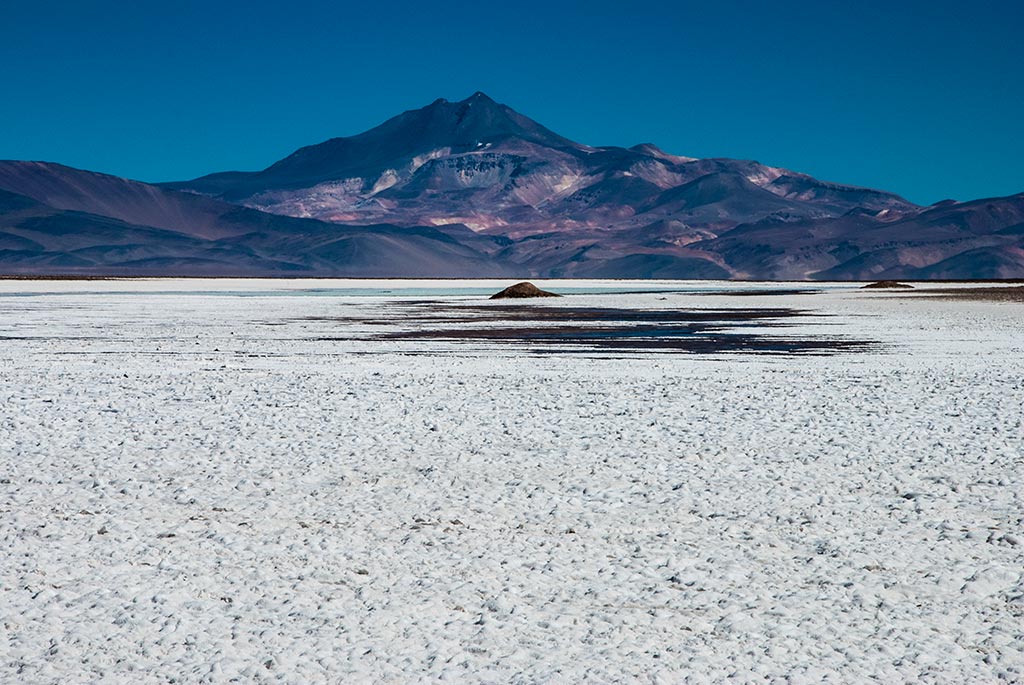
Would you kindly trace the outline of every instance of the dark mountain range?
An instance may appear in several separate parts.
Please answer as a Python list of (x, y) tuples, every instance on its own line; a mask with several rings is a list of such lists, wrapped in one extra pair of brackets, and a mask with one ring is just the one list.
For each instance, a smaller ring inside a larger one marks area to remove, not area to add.
[(1024, 276), (1024, 262), (1021, 258), (1022, 234), (1014, 232), (1013, 226), (1024, 221), (1024, 193), (1015, 196), (936, 206), (892, 222), (880, 222), (870, 214), (855, 212), (837, 218), (788, 222), (763, 221), (742, 225), (713, 239), (700, 243), (701, 247), (720, 257), (737, 273), (779, 279), (812, 277), (818, 279), (857, 280), (932, 278), (962, 279), (1017, 278)]
[(590, 147), (566, 139), (479, 92), (461, 102), (438, 100), (422, 109), (406, 112), (365, 133), (306, 147), (261, 171), (217, 173), (191, 181), (153, 185), (42, 163), (0, 161), (0, 271), (168, 274), (411, 276), (520, 276), (820, 279), (1024, 277), (1024, 195), (922, 208), (890, 193), (820, 181), (806, 175), (745, 160), (691, 158), (668, 154), (650, 143), (628, 147)]

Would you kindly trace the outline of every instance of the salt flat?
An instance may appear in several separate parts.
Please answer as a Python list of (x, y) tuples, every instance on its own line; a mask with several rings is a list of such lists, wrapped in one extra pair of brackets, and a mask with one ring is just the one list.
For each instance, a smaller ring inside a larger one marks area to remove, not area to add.
[(478, 327), (482, 296), (507, 282), (150, 281), (0, 282), (0, 682), (494, 682), (1024, 682), (1024, 305), (907, 297), (839, 284), (807, 284), (815, 293), (770, 294), (805, 285), (644, 282), (537, 283), (577, 294), (539, 306), (667, 310), (787, 309), (794, 315), (730, 325), (713, 334), (863, 341), (855, 348), (762, 354), (732, 348), (704, 353), (454, 337), (405, 338), (398, 334), (423, 329), (425, 312), (452, 319), (428, 324), (438, 330)]

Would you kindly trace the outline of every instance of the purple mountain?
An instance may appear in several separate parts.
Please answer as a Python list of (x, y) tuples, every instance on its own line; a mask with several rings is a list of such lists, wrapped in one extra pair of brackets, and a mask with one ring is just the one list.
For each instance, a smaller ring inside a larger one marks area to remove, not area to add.
[[(669, 154), (649, 143), (628, 148), (587, 146), (567, 139), (479, 92), (460, 102), (438, 100), (421, 109), (406, 112), (362, 134), (305, 147), (261, 171), (217, 173), (190, 181), (153, 186), (53, 165), (0, 162), (0, 188), (9, 194), (0, 204), (0, 271), (183, 273), (438, 276), (522, 275), (529, 276), (822, 279), (1024, 277), (1023, 196), (919, 207), (891, 193), (820, 181), (803, 174), (744, 160), (691, 158)], [(67, 234), (59, 241), (39, 234), (42, 217)], [(125, 223), (120, 239), (111, 221)]]

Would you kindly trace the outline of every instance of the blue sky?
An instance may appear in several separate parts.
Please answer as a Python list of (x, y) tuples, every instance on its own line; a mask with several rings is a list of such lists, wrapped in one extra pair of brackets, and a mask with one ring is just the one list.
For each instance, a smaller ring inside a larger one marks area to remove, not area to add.
[(363, 131), (404, 110), (420, 107), (439, 97), (459, 100), (479, 89), (566, 136), (591, 145), (623, 145), (650, 141), (676, 154), (748, 158), (809, 173), (823, 179), (892, 190), (920, 203), (1024, 192), (1024, 40), (1024, 10), (1012, 2), (700, 2), (404, 2), (379, 3), (313, 2), (46, 2), (8, 4), (0, 21), (0, 158), (41, 159), (151, 181), (189, 178), (213, 171), (262, 168), (303, 145)]

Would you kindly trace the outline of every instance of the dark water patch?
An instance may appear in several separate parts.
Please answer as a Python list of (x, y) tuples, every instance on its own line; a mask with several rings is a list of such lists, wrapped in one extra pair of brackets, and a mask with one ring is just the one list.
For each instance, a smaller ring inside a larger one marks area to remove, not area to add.
[(961, 301), (990, 302), (1024, 302), (1024, 286), (1006, 286), (1004, 287), (950, 288), (936, 288), (922, 289), (915, 292), (907, 291), (900, 291), (890, 296), (916, 299), (922, 298)]
[(727, 333), (697, 328), (673, 327), (612, 327), (590, 328), (575, 326), (554, 328), (523, 328), (449, 329), (430, 331), (415, 331), (387, 334), (379, 339), (392, 340), (472, 341), (525, 344), (533, 347), (534, 351), (548, 353), (564, 353), (578, 351), (570, 348), (598, 349), (616, 351), (669, 351), (707, 354), (747, 352), (765, 354), (832, 353), (865, 349), (869, 342), (829, 338), (787, 337), (748, 333)]
[(316, 320), (392, 329), (360, 336), (326, 336), (315, 339), (324, 341), (439, 342), (487, 343), (504, 346), (519, 346), (532, 353), (555, 354), (592, 351), (717, 354), (724, 353), (782, 354), (832, 354), (865, 350), (873, 341), (811, 335), (787, 336), (772, 331), (823, 317), (807, 311), (789, 308), (696, 309), (645, 309), (557, 306), (538, 304), (486, 304), (458, 305), (431, 303), (412, 305), (398, 302), (391, 310), (396, 316), (384, 318), (320, 318)]
[(498, 305), (453, 305), (449, 303), (431, 302), (413, 303), (403, 302), (392, 305), (389, 309), (394, 315), (384, 319), (361, 317), (357, 315), (306, 317), (296, 320), (360, 323), (364, 324), (387, 323), (444, 324), (463, 323), (557, 322), (571, 321), (669, 323), (674, 322), (765, 321), (796, 316), (806, 316), (810, 312), (788, 308), (726, 309), (646, 309), (502, 304)]

